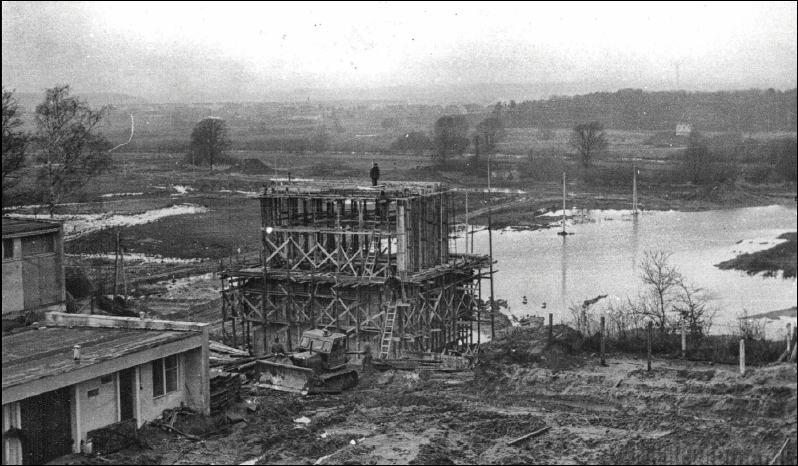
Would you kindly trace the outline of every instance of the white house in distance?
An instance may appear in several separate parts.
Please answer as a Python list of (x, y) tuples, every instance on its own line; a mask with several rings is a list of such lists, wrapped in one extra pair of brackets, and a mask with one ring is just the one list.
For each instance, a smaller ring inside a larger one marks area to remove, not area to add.
[(692, 126), (691, 124), (683, 123), (677, 123), (675, 132), (676, 136), (689, 136), (689, 135), (692, 130)]
[(2, 347), (3, 464), (40, 464), (73, 452), (80, 452), (82, 441), (90, 440), (92, 431), (123, 421), (134, 422), (137, 429), (146, 421), (155, 419), (166, 409), (185, 405), (207, 415), (210, 410), (208, 324), (52, 312), (47, 314), (44, 325), (3, 335)]

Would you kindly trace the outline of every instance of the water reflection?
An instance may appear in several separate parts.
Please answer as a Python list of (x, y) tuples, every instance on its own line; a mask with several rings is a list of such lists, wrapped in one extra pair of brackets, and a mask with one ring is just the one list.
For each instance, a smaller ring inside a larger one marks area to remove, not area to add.
[(567, 251), (567, 236), (563, 235), (562, 240), (560, 264), (561, 272), (561, 309), (562, 315), (567, 315), (568, 304), (567, 295), (567, 266), (568, 262)]
[[(637, 296), (639, 284), (637, 269), (639, 258), (645, 250), (664, 250), (673, 252), (672, 262), (691, 282), (714, 293), (720, 306), (724, 308), (722, 318), (729, 322), (744, 309), (756, 313), (792, 307), (796, 301), (796, 281), (748, 276), (740, 272), (719, 270), (713, 265), (735, 257), (738, 253), (767, 248), (775, 244), (773, 240), (786, 231), (795, 231), (797, 218), (795, 207), (770, 206), (764, 207), (702, 212), (660, 212), (648, 211), (637, 216), (631, 215), (631, 211), (585, 211), (585, 222), (569, 220), (568, 231), (575, 234), (564, 237), (557, 235), (559, 228), (534, 231), (504, 231), (502, 235), (494, 235), (494, 258), (498, 261), (495, 283), (496, 299), (506, 299), (518, 314), (539, 312), (541, 316), (553, 312), (556, 322), (569, 321), (568, 307), (603, 294), (613, 295), (621, 299)], [(487, 232), (483, 230), (473, 235), (474, 253), (488, 254)], [(532, 307), (518, 306), (526, 295)], [(538, 311), (539, 303), (549, 302), (548, 310)], [(463, 250), (464, 244), (461, 237), (457, 250)]]

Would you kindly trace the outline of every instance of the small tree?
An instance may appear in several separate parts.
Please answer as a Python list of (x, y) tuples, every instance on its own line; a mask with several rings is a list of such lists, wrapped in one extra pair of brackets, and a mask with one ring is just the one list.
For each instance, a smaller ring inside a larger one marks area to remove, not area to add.
[(578, 125), (573, 129), (569, 145), (578, 151), (581, 156), (584, 167), (587, 168), (591, 165), (592, 159), (595, 153), (606, 150), (609, 145), (603, 125), (597, 121)]
[(190, 162), (195, 165), (209, 164), (212, 172), (214, 163), (221, 161), (224, 157), (231, 144), (228, 135), (227, 125), (223, 119), (215, 117), (206, 117), (196, 124), (191, 134), (190, 151)]
[(669, 314), (673, 309), (673, 303), (680, 286), (683, 282), (682, 277), (674, 265), (669, 264), (672, 253), (663, 251), (645, 251), (640, 264), (640, 278), (646, 288), (641, 300), (640, 312), (648, 317), (653, 319), (660, 328), (661, 332), (664, 336), (669, 320)]
[(682, 320), (686, 321), (690, 334), (699, 340), (708, 332), (719, 309), (710, 305), (710, 300), (713, 296), (705, 290), (688, 283), (683, 279), (677, 284), (677, 295), (673, 306), (675, 311), (679, 313)]
[(478, 139), (481, 145), (480, 149), (485, 153), (494, 152), (496, 149), (496, 143), (502, 139), (505, 135), (504, 123), (502, 119), (496, 116), (492, 116), (484, 120), (477, 125), (476, 132), (479, 139), (475, 138), (475, 144)]
[(469, 126), (465, 116), (461, 115), (440, 117), (436, 122), (434, 128), (434, 142), (436, 153), (439, 163), (445, 163), (452, 154), (462, 155), (470, 143), (468, 136), (468, 130)]
[(27, 133), (17, 129), (23, 124), (18, 114), (19, 110), (17, 101), (13, 96), (13, 91), (9, 91), (3, 88), (2, 93), (2, 191), (4, 195), (10, 189), (20, 182), (21, 176), (21, 171), (24, 165), (26, 151), (31, 137)]
[(36, 120), (37, 129), (35, 140), (41, 151), (40, 156), (43, 163), (38, 176), (40, 194), (52, 217), (56, 205), (62, 197), (71, 193), (84, 186), (95, 177), (109, 168), (111, 159), (108, 153), (111, 144), (99, 132), (99, 126), (109, 111), (109, 106), (94, 111), (84, 102), (74, 97), (69, 96), (70, 88), (67, 84), (46, 90), (44, 102), (36, 107)]

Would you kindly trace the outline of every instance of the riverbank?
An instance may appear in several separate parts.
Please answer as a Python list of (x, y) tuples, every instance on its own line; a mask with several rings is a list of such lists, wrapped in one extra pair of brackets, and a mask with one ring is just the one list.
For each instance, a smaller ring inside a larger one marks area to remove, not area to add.
[(762, 274), (767, 277), (777, 276), (780, 271), (784, 279), (796, 278), (796, 268), (798, 261), (798, 251), (797, 232), (783, 234), (777, 238), (787, 241), (770, 248), (759, 252), (742, 254), (733, 259), (719, 263), (717, 267), (723, 270), (738, 270), (743, 271), (750, 275)]
[[(735, 208), (774, 205), (796, 206), (795, 188), (791, 186), (754, 186), (725, 184), (712, 187), (697, 187), (690, 185), (653, 185), (640, 187), (638, 203), (641, 210), (694, 212)], [(562, 186), (555, 183), (545, 183), (523, 191), (524, 195), (494, 194), (494, 206), (492, 214), (493, 229), (500, 229), (510, 226), (517, 226), (529, 229), (546, 228), (559, 222), (559, 218), (539, 215), (543, 211), (557, 211), (562, 209)], [(633, 209), (631, 194), (628, 189), (605, 187), (598, 188), (580, 184), (569, 184), (567, 188), (566, 207), (567, 212), (584, 209), (589, 210), (629, 210)], [(469, 219), (471, 224), (488, 225), (487, 211), (483, 208)]]

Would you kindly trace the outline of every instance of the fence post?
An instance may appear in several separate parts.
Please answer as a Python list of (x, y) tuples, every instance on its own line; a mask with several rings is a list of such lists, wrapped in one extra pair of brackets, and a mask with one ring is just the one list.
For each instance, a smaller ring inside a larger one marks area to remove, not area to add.
[(686, 357), (687, 342), (686, 337), (686, 321), (683, 319), (681, 323), (681, 355), (684, 360)]
[(549, 343), (551, 344), (553, 341), (553, 313), (549, 313)]
[(740, 372), (741, 376), (745, 376), (745, 341), (744, 339), (740, 339), (740, 351), (739, 349), (740, 356), (739, 354), (740, 360)]
[(601, 328), (600, 353), (601, 365), (606, 367), (605, 348), (605, 316), (601, 316), (600, 321)]
[(648, 322), (647, 341), (647, 371), (651, 372), (651, 366), (652, 332), (653, 323), (650, 321)]
[(791, 348), (791, 342), (792, 336), (791, 327), (791, 323), (787, 323), (786, 326), (787, 333), (786, 331), (787, 336), (786, 341), (787, 339), (787, 354), (789, 355)]

